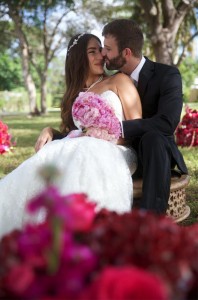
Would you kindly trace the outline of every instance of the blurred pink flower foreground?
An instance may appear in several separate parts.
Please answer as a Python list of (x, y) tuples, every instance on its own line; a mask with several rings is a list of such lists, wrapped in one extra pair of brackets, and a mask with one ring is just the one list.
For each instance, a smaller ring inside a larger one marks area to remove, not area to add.
[(31, 200), (26, 208), (32, 215), (41, 209), (46, 211), (46, 219), (41, 224), (28, 224), (21, 230), (16, 230), (4, 236), (0, 242), (0, 299), (9, 300), (13, 299), (22, 300), (138, 300), (188, 300), (197, 299), (198, 289), (197, 285), (198, 279), (198, 224), (185, 227), (179, 226), (166, 216), (158, 216), (149, 212), (138, 210), (122, 214), (118, 214), (112, 211), (102, 210), (96, 213), (94, 203), (89, 200), (85, 194), (79, 194), (61, 195), (55, 187), (49, 185), (46, 190)]

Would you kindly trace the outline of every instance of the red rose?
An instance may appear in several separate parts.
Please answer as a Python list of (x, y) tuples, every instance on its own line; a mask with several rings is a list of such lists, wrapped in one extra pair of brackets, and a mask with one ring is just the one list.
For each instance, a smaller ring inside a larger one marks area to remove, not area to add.
[(4, 280), (5, 289), (10, 291), (14, 294), (19, 295), (23, 294), (28, 288), (30, 286), (34, 279), (34, 274), (32, 270), (28, 265), (22, 264), (17, 266), (16, 266), (11, 269), (8, 274), (5, 278)]
[(138, 268), (127, 266), (129, 267), (122, 267), (118, 268), (112, 267), (108, 267), (102, 271), (96, 281), (92, 283), (90, 287), (81, 294), (80, 300), (119, 300), (167, 300), (169, 299), (167, 290), (161, 280), (150, 273), (144, 271)]
[(187, 105), (186, 109), (186, 113), (183, 117), (180, 123), (179, 123), (175, 133), (176, 137), (176, 141), (179, 146), (190, 146), (190, 147), (198, 145), (198, 111), (190, 109)]

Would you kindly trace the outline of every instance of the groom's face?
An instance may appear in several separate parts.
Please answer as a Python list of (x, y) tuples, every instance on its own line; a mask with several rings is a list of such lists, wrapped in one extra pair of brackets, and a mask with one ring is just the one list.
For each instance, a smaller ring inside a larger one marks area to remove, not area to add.
[(102, 51), (102, 54), (104, 58), (106, 64), (106, 68), (109, 70), (121, 70), (124, 65), (126, 64), (126, 60), (124, 57), (122, 52), (119, 52), (117, 43), (116, 39), (112, 36), (111, 35), (107, 35), (104, 39), (104, 47)]

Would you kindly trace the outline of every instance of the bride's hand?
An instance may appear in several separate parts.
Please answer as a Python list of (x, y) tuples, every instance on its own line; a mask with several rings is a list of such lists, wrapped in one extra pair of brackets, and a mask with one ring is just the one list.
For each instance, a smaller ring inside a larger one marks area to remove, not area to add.
[(47, 127), (43, 129), (40, 134), (35, 144), (35, 151), (37, 152), (47, 143), (51, 141), (52, 141), (53, 137), (53, 129), (51, 127)]
[(124, 138), (120, 137), (117, 141), (117, 145), (126, 145), (126, 142)]

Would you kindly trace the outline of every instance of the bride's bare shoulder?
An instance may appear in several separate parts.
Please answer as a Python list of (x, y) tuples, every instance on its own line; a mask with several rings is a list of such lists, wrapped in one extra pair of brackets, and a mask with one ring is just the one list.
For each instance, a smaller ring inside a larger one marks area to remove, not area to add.
[(132, 82), (132, 81), (131, 77), (123, 73), (119, 72), (120, 73), (117, 73), (113, 75), (110, 77), (113, 82), (119, 82), (117, 81), (122, 82), (130, 82), (128, 81)]
[(107, 76), (103, 81), (103, 86), (105, 86), (108, 90), (112, 90), (113, 91), (117, 94), (119, 89), (124, 88), (124, 89), (134, 85), (132, 80), (131, 77), (125, 74), (121, 73), (117, 73), (111, 76)]

